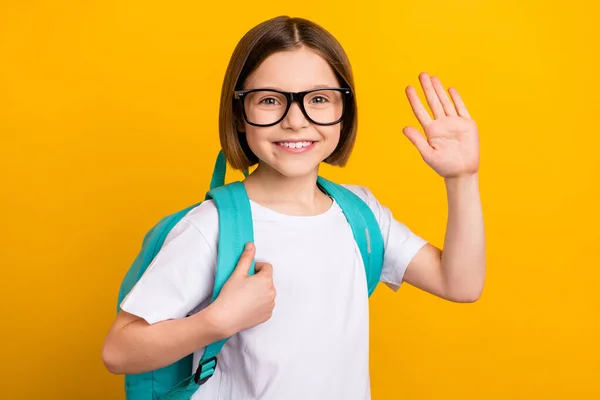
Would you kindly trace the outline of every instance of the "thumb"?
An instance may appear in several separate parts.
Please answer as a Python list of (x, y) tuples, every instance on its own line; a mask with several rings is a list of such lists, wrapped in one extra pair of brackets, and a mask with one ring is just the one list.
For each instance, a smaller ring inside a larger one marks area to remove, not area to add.
[(426, 159), (428, 158), (432, 150), (432, 149), (425, 137), (421, 133), (420, 131), (413, 127), (408, 126), (403, 129), (404, 136), (405, 135), (418, 150), (423, 158)]
[(248, 276), (248, 272), (249, 272), (252, 261), (255, 255), (255, 248), (254, 243), (248, 242), (245, 247), (236, 267), (234, 274), (244, 276)]

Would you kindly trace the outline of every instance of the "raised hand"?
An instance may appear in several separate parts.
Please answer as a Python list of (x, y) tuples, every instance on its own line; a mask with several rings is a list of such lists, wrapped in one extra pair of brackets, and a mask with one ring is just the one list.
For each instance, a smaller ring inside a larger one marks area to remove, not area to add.
[(410, 86), (406, 87), (406, 94), (413, 111), (425, 133), (425, 138), (419, 130), (411, 126), (404, 127), (403, 132), (419, 151), (425, 162), (441, 176), (445, 178), (451, 178), (475, 174), (479, 168), (479, 140), (477, 127), (456, 89), (449, 88), (449, 97), (440, 81), (437, 77), (431, 77), (426, 73), (420, 73), (419, 79), (429, 106), (433, 115), (433, 119), (420, 100), (414, 87)]

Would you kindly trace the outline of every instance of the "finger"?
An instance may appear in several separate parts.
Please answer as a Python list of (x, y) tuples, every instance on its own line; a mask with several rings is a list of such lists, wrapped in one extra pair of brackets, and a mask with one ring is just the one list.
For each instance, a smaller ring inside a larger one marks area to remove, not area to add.
[(433, 149), (429, 144), (425, 137), (422, 135), (420, 131), (413, 127), (408, 126), (403, 129), (403, 132), (405, 135), (418, 150), (423, 158), (426, 159), (429, 157)]
[(255, 255), (255, 248), (254, 243), (248, 242), (244, 250), (241, 255), (235, 270), (234, 274), (245, 276), (249, 275), (249, 271), (252, 264), (252, 261)]
[(459, 116), (466, 118), (471, 119), (471, 117), (463, 101), (458, 92), (455, 88), (451, 88), (450, 87), (449, 92), (456, 107)]
[(257, 275), (272, 275), (273, 269), (271, 264), (262, 262), (257, 262), (255, 265), (255, 271)]
[(432, 77), (431, 80), (432, 84), (437, 95), (447, 116), (456, 116), (457, 112), (454, 105), (445, 90), (440, 80), (436, 77)]
[(415, 88), (409, 85), (406, 89), (406, 94), (414, 114), (419, 122), (423, 127), (432, 122), (432, 119), (428, 112), (422, 103), (418, 96)]
[(419, 75), (419, 79), (421, 83), (427, 101), (432, 111), (434, 118), (440, 118), (445, 116), (444, 110), (436, 92), (431, 81), (431, 79), (427, 73), (424, 72)]

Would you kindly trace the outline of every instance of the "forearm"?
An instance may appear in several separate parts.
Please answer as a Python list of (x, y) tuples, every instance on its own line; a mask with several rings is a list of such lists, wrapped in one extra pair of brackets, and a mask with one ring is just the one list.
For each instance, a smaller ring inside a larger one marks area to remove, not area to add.
[(477, 174), (462, 177), (445, 179), (448, 199), (448, 219), (444, 247), (441, 257), (442, 273), (446, 288), (448, 297), (463, 301), (474, 301), (478, 299), (483, 289), (485, 274), (485, 241), (484, 226)]
[(194, 315), (183, 319), (165, 321), (150, 325), (145, 320), (129, 315), (117, 320), (107, 337), (103, 351), (104, 362), (109, 371), (116, 374), (135, 374), (158, 369), (171, 364), (209, 344), (227, 337), (226, 333), (218, 325), (212, 317), (210, 307)]

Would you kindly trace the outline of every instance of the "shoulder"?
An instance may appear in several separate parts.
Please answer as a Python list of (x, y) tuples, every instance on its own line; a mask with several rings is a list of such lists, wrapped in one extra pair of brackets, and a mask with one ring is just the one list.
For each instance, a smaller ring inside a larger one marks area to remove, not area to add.
[(379, 224), (382, 229), (387, 229), (393, 218), (391, 210), (380, 202), (371, 190), (365, 186), (353, 184), (340, 184), (344, 187), (356, 195), (363, 201), (366, 203), (373, 213)]
[(190, 210), (183, 219), (189, 223), (197, 227), (201, 230), (206, 227), (212, 227), (218, 225), (218, 211), (214, 200), (206, 200)]
[(212, 248), (215, 245), (218, 238), (218, 210), (213, 200), (206, 200), (190, 210), (175, 226), (169, 235), (177, 235), (179, 231), (188, 230), (194, 231), (204, 237), (204, 238)]
[(349, 190), (356, 195), (368, 205), (372, 209), (376, 212), (380, 205), (377, 199), (374, 195), (371, 190), (364, 186), (353, 184), (341, 184), (339, 185)]
[(340, 184), (340, 186), (342, 186), (351, 191), (355, 194), (364, 199), (365, 199), (370, 195), (372, 195), (370, 190), (367, 187), (355, 184)]

